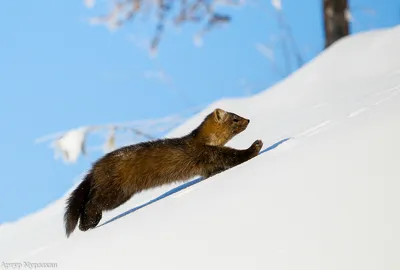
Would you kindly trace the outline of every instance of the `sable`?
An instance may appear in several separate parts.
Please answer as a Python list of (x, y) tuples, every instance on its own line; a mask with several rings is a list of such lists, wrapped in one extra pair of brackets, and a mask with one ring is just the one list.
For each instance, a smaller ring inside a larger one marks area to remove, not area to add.
[(79, 229), (83, 231), (96, 227), (102, 217), (102, 212), (114, 209), (127, 201), (135, 194), (148, 189), (179, 181), (185, 181), (199, 175), (206, 178), (221, 172), (244, 162), (256, 156), (262, 148), (262, 140), (257, 140), (247, 149), (239, 150), (224, 146), (229, 140), (246, 129), (250, 121), (236, 114), (220, 109), (216, 109), (208, 115), (198, 127), (186, 136), (179, 138), (168, 138), (145, 142), (120, 148), (105, 155), (94, 163), (84, 179), (70, 195), (67, 201), (64, 217), (67, 238), (73, 232), (79, 220)]

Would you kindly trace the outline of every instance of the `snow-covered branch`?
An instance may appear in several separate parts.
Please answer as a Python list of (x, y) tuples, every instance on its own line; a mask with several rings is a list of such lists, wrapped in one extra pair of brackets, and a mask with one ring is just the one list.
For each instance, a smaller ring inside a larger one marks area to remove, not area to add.
[[(78, 160), (79, 156), (84, 155), (90, 150), (101, 150), (106, 153), (122, 146), (146, 140), (152, 140), (160, 137), (185, 120), (188, 116), (193, 114), (193, 111), (188, 114), (180, 114), (168, 116), (163, 118), (137, 121), (131, 122), (100, 125), (81, 126), (73, 129), (44, 136), (35, 140), (36, 143), (50, 142), (50, 146), (54, 151), (54, 156), (57, 160), (60, 156), (66, 163), (74, 163)], [(94, 135), (101, 134), (103, 138), (100, 142), (104, 143), (100, 146), (89, 145), (89, 135)]]
[[(204, 24), (202, 28), (195, 36), (195, 43), (199, 44), (199, 39), (207, 32), (219, 25), (230, 22), (231, 18), (229, 15), (220, 13), (217, 7), (236, 6), (244, 4), (244, 0), (155, 0), (124, 0), (113, 3), (110, 10), (106, 15), (97, 17), (90, 19), (90, 23), (96, 25), (104, 25), (108, 28), (114, 30), (131, 21), (140, 13), (148, 13), (154, 11), (156, 18), (156, 26), (155, 33), (150, 43), (150, 51), (155, 54), (166, 26), (168, 20), (177, 26), (188, 22)], [(95, 4), (95, 0), (84, 0), (84, 4), (89, 8), (93, 8)]]

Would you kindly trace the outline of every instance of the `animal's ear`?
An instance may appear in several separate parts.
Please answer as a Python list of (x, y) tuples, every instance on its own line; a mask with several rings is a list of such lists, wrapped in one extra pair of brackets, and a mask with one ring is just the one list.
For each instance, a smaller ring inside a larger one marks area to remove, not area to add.
[(228, 114), (227, 113), (227, 112), (221, 109), (217, 108), (218, 109), (215, 109), (213, 113), (214, 115), (215, 120), (218, 122), (223, 122), (225, 121)]

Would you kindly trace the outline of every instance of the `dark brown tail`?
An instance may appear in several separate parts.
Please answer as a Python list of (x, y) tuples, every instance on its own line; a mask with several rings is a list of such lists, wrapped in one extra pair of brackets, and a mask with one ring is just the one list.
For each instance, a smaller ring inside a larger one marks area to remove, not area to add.
[(84, 179), (79, 185), (71, 194), (67, 200), (67, 204), (64, 216), (64, 220), (67, 238), (73, 232), (88, 200), (90, 190), (93, 177), (92, 173), (88, 173)]

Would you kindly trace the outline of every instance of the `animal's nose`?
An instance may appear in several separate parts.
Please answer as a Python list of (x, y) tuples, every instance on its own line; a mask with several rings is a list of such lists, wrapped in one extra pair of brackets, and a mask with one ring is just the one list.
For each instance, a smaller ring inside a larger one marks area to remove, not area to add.
[(250, 123), (250, 121), (251, 120), (247, 119), (247, 123)]

